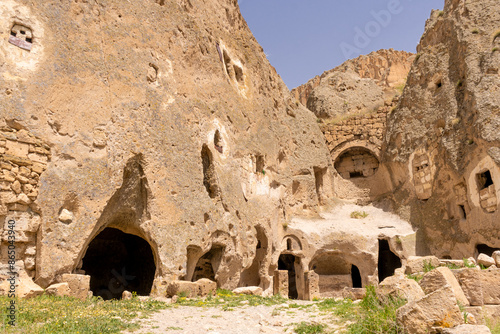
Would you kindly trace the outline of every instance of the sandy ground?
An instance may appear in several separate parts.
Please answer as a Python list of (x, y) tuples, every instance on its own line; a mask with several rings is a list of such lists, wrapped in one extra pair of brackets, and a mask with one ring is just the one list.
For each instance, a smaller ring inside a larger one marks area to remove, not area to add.
[[(225, 312), (221, 307), (174, 306), (154, 314), (147, 319), (139, 319), (135, 321), (143, 327), (138, 331), (122, 333), (175, 333), (198, 334), (248, 334), (271, 333), (294, 333), (294, 326), (304, 321), (310, 323), (314, 322), (328, 325), (328, 333), (341, 333), (341, 329), (346, 325), (341, 323), (330, 313), (320, 311), (314, 302), (293, 300), (283, 304), (272, 306), (250, 306), (244, 305)], [(306, 308), (299, 308), (289, 307), (289, 304), (312, 305)]]

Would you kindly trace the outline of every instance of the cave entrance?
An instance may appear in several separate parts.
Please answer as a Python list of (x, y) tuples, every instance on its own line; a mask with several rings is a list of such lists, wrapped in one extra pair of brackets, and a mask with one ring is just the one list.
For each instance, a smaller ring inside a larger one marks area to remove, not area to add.
[(298, 297), (297, 283), (296, 278), (295, 264), (296, 256), (289, 254), (283, 254), (279, 256), (278, 265), (278, 270), (288, 270), (288, 289), (289, 287), (288, 296), (291, 299), (297, 299)]
[(216, 274), (221, 263), (224, 252), (224, 246), (214, 245), (209, 251), (199, 258), (196, 264), (193, 275), (192, 279), (193, 283), (200, 279), (205, 278), (209, 279), (216, 282)]
[(357, 266), (353, 265), (351, 267), (351, 275), (353, 288), (362, 288), (362, 281), (360, 272)]
[(494, 252), (500, 250), (499, 248), (494, 248), (489, 246), (485, 244), (478, 244), (476, 247), (477, 254), (475, 255), (477, 256), (482, 253), (486, 255), (491, 257), (493, 253)]
[(125, 233), (115, 228), (106, 228), (93, 239), (90, 243), (83, 259), (82, 268), (88, 276), (90, 274), (90, 288), (94, 295), (102, 297), (104, 300), (115, 299), (120, 299), (124, 290), (135, 292), (139, 295), (145, 296), (150, 294), (155, 274), (156, 268), (154, 257), (151, 247), (148, 242), (137, 236)]
[(396, 269), (402, 266), (400, 258), (390, 250), (389, 244), (387, 240), (381, 239), (380, 238), (379, 243), (378, 269), (379, 282), (382, 282), (386, 278), (393, 275)]

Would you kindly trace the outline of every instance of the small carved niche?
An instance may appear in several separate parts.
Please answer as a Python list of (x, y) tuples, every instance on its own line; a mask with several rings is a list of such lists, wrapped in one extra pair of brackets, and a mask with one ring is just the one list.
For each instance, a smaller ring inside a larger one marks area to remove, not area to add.
[(25, 50), (30, 51), (32, 47), (33, 39), (32, 29), (20, 24), (14, 24), (11, 30), (9, 38), (9, 43), (17, 46)]
[(465, 183), (462, 182), (456, 185), (455, 185), (454, 189), (456, 197), (456, 201), (458, 208), (459, 217), (464, 220), (467, 219), (467, 216), (470, 210), (467, 199), (467, 189)]
[(484, 170), (476, 175), (476, 180), (479, 192), (480, 202), (481, 207), (485, 210), (490, 213), (497, 211), (497, 201), (496, 190), (490, 170)]
[(214, 135), (214, 147), (218, 152), (222, 154), (223, 152), (223, 141), (220, 133), (217, 129)]
[(426, 200), (430, 198), (432, 194), (432, 175), (429, 158), (427, 154), (416, 154), (413, 162), (413, 166), (414, 184), (417, 196), (420, 200)]

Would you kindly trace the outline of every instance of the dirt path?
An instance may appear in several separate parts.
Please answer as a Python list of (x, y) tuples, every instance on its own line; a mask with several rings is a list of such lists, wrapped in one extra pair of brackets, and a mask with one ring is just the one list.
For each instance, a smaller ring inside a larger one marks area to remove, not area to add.
[(198, 334), (248, 334), (271, 333), (294, 333), (295, 326), (301, 322), (314, 323), (319, 323), (329, 326), (325, 332), (332, 333), (340, 333), (345, 324), (341, 324), (331, 313), (320, 311), (314, 302), (302, 301), (290, 301), (283, 304), (272, 306), (259, 305), (255, 306), (242, 305), (231, 310), (225, 310), (221, 307), (211, 307), (179, 306), (175, 305), (152, 315), (150, 318), (136, 320), (142, 327), (137, 331), (123, 333), (175, 333)]

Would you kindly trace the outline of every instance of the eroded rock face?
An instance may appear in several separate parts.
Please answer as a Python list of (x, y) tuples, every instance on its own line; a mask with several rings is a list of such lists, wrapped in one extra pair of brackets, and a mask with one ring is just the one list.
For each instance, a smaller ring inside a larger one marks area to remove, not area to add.
[(443, 11), (434, 11), (427, 23), (425, 31), (418, 47), (418, 53), (407, 80), (407, 85), (398, 108), (389, 115), (384, 161), (396, 161), (390, 163), (393, 182), (397, 187), (393, 197), (397, 204), (399, 213), (419, 228), (419, 253), (432, 253), (438, 257), (463, 258), (472, 254), (476, 245), (500, 247), (500, 240), (496, 227), (500, 214), (498, 209), (499, 199), (500, 172), (497, 153), (500, 142), (500, 103), (498, 67), (500, 60), (498, 28), (500, 20), (500, 8), (497, 1), (471, 1), (447, 0)]
[[(383, 49), (347, 61), (332, 70), (326, 71), (320, 76), (315, 77), (304, 84), (292, 90), (292, 94), (304, 105), (309, 106), (309, 99), (314, 92), (316, 88), (321, 86), (328, 87), (331, 81), (335, 83), (335, 78), (341, 80), (336, 83), (339, 88), (343, 87), (347, 89), (337, 91), (344, 92), (347, 100), (352, 105), (345, 108), (348, 109), (352, 108), (355, 105), (349, 100), (359, 94), (358, 98), (362, 98), (360, 92), (350, 91), (348, 85), (342, 85), (342, 77), (346, 79), (355, 77), (358, 83), (365, 82), (369, 85), (376, 84), (376, 87), (371, 86), (377, 94), (383, 91), (390, 95), (394, 93), (395, 88), (401, 89), (404, 84), (414, 58), (414, 54), (403, 51), (398, 51), (391, 49)], [(332, 95), (332, 88), (329, 95)], [(359, 79), (369, 79), (364, 81)], [(342, 105), (334, 108), (342, 107)], [(363, 102), (368, 104), (368, 101)]]
[[(63, 281), (62, 274), (84, 274), (86, 267), (105, 267), (98, 290), (119, 295), (139, 283), (136, 263), (126, 262), (131, 258), (148, 258), (143, 264), (154, 277), (153, 286), (163, 280), (210, 278), (216, 280), (219, 287), (230, 288), (249, 285), (270, 289), (275, 263), (271, 262), (285, 233), (282, 226), (294, 215), (315, 216), (320, 203), (327, 206), (332, 196), (330, 177), (332, 165), (314, 115), (291, 99), (285, 85), (271, 66), (241, 16), (235, 0), (193, 1), (146, 1), (139, 3), (113, 0), (98, 4), (91, 2), (59, 2), (8, 0), (0, 3), (0, 88), (0, 132), (24, 132), (35, 144), (0, 138), (0, 150), (4, 177), (2, 183), (1, 220), (11, 216), (27, 222), (27, 238), (20, 255), (32, 260), (21, 263), (42, 287)], [(41, 179), (29, 187), (16, 180), (17, 175), (28, 171), (12, 164), (9, 155), (30, 159), (28, 169), (34, 179)], [(20, 38), (22, 26), (28, 36), (10, 43), (12, 31)], [(86, 256), (91, 251), (105, 250), (100, 257)], [(139, 249), (133, 257), (126, 257), (135, 244)], [(102, 243), (110, 235), (118, 236), (112, 242)], [(143, 239), (145, 245), (132, 237)]]

